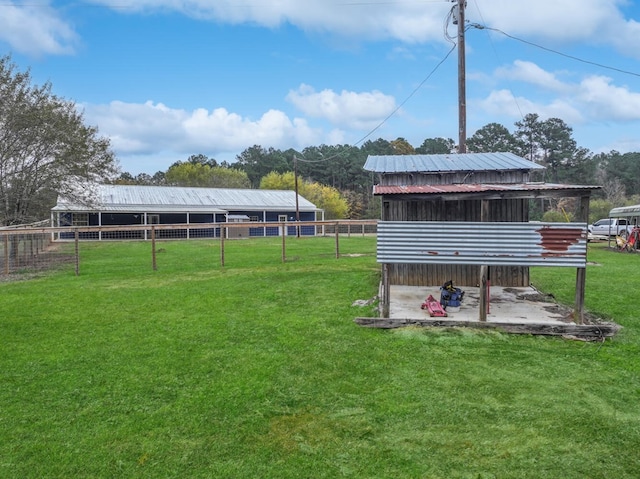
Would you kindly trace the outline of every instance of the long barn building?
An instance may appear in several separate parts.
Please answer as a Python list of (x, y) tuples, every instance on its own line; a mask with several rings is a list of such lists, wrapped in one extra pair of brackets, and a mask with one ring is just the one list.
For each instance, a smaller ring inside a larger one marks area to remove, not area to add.
[[(297, 216), (301, 222), (323, 220), (323, 211), (301, 196), (296, 197), (296, 191), (183, 187), (125, 185), (98, 185), (85, 202), (59, 197), (56, 205), (52, 210), (52, 225), (59, 226), (89, 227), (170, 224), (191, 225), (195, 227), (199, 224), (246, 222), (246, 236), (270, 236), (284, 234), (295, 234), (295, 226), (288, 226), (284, 232), (280, 224), (296, 221)], [(118, 231), (99, 234), (83, 233), (87, 239), (114, 239), (118, 237)], [(315, 235), (315, 227), (310, 225), (300, 227), (300, 234)], [(220, 228), (206, 228), (207, 236), (217, 236)], [(274, 226), (251, 227), (251, 222), (274, 223)], [(140, 231), (138, 235), (145, 235), (144, 231)]]

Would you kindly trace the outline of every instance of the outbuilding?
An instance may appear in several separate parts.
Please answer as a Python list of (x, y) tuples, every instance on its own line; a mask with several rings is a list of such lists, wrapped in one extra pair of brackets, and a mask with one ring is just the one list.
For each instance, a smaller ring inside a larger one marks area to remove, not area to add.
[[(373, 188), (373, 194), (381, 198), (381, 221), (378, 226), (377, 258), (383, 267), (383, 288), (390, 284), (413, 286), (438, 285), (450, 280), (461, 286), (482, 286), (490, 280), (492, 284), (510, 287), (529, 286), (529, 267), (534, 265), (575, 266), (582, 272), (577, 289), (582, 290), (584, 267), (586, 263), (586, 228), (590, 195), (597, 186), (553, 184), (531, 181), (532, 172), (545, 169), (540, 165), (510, 153), (471, 153), (465, 154), (369, 156), (363, 168), (377, 175), (377, 183)], [(578, 197), (578, 217), (576, 223), (544, 224), (529, 222), (529, 203), (532, 199)]]
[[(287, 226), (284, 231), (280, 224), (295, 221), (298, 216), (301, 222), (311, 222), (323, 219), (323, 211), (301, 196), (296, 197), (296, 191), (181, 187), (126, 185), (98, 185), (92, 193), (93, 200), (83, 203), (60, 197), (52, 211), (52, 225), (57, 226), (87, 227), (173, 224), (188, 225), (247, 222), (245, 230), (248, 236), (276, 236), (282, 234), (295, 234), (295, 225)], [(119, 231), (106, 231), (97, 236), (91, 233), (84, 233), (84, 238), (101, 239), (114, 239), (122, 237)], [(210, 227), (198, 232), (205, 236), (218, 236), (221, 228)], [(300, 226), (300, 234), (315, 235), (315, 226)], [(279, 225), (250, 227), (252, 223), (279, 223)], [(147, 230), (137, 230), (136, 234), (142, 238)]]

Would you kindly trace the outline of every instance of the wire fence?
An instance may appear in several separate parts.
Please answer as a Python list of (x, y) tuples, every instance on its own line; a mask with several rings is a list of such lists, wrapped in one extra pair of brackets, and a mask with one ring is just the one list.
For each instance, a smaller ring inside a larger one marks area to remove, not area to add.
[[(115, 243), (125, 241), (135, 242), (149, 247), (149, 264), (155, 271), (158, 267), (158, 256), (166, 251), (162, 244), (170, 241), (207, 240), (216, 244), (219, 249), (219, 264), (225, 267), (229, 252), (229, 242), (247, 239), (272, 238), (271, 242), (279, 251), (279, 257), (282, 262), (305, 253), (305, 248), (295, 244), (291, 239), (319, 237), (330, 238), (332, 252), (336, 257), (354, 252), (341, 250), (341, 238), (373, 236), (377, 235), (377, 220), (342, 220), (338, 221), (288, 223), (226, 223), (112, 226), (88, 227), (32, 227), (0, 229), (0, 280), (8, 280), (35, 273), (73, 265), (76, 276), (81, 272), (81, 251), (85, 244)], [(307, 248), (306, 254), (312, 254)], [(279, 242), (272, 241), (279, 237)], [(362, 251), (363, 254), (374, 252)]]

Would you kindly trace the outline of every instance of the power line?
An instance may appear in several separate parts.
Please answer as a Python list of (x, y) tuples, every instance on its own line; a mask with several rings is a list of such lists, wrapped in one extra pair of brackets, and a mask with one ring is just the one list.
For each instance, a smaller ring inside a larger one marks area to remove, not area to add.
[[(350, 146), (355, 147), (369, 137), (381, 127), (403, 107), (418, 91), (430, 78), (447, 59), (455, 49), (457, 45), (455, 43), (443, 58), (442, 58), (422, 81), (418, 85), (393, 111), (371, 130), (365, 135), (357, 141), (351, 144)], [(330, 160), (344, 154), (344, 152), (340, 152), (329, 157), (326, 157), (320, 160), (307, 160), (298, 158), (299, 161), (310, 163), (318, 163)]]
[(396, 108), (375, 127), (359, 140), (352, 145), (355, 146), (362, 142), (370, 136), (389, 120), (393, 116), (414, 96), (417, 92), (430, 78), (437, 70), (447, 59), (457, 46), (454, 44), (444, 57), (418, 85)]
[(496, 28), (489, 27), (475, 23), (473, 23), (468, 26), (481, 30), (485, 29), (499, 33), (507, 37), (525, 44), (544, 50), (576, 61), (625, 74), (640, 77), (640, 73), (638, 73), (606, 65), (593, 61), (587, 60), (552, 49), (526, 40), (516, 37)]

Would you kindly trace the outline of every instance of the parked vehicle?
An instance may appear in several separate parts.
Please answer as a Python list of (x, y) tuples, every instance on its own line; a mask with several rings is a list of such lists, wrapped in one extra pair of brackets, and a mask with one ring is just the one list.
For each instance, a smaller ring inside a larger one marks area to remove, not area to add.
[(620, 236), (627, 237), (631, 232), (634, 225), (630, 223), (627, 219), (609, 218), (601, 219), (588, 226), (588, 232), (594, 236)]

